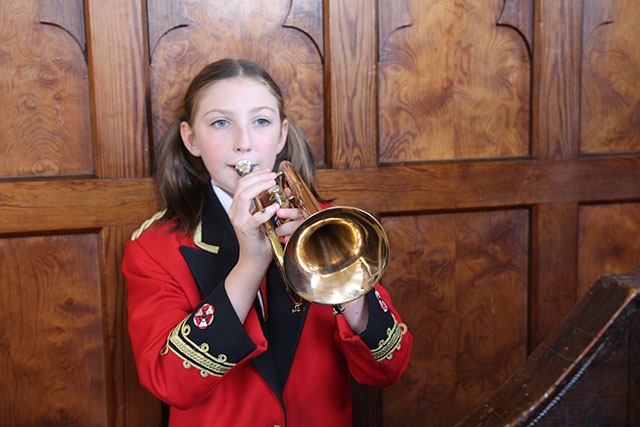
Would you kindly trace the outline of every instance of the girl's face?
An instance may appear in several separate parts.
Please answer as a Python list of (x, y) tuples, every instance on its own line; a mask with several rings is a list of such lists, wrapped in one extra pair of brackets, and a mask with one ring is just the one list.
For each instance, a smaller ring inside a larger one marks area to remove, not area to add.
[(277, 100), (266, 85), (250, 77), (238, 77), (219, 81), (205, 88), (194, 110), (192, 124), (181, 122), (180, 132), (185, 146), (191, 154), (202, 159), (214, 183), (228, 193), (233, 196), (240, 177), (235, 170), (235, 165), (239, 160), (246, 159), (255, 164), (254, 169), (273, 169), (277, 155), (285, 145), (288, 129), (288, 122), (281, 119)]

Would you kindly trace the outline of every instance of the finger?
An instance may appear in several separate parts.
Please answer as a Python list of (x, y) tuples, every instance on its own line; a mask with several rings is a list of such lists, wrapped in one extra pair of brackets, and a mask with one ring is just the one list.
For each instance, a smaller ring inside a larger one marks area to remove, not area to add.
[(301, 209), (293, 208), (282, 208), (277, 211), (277, 214), (279, 218), (290, 220), (295, 220), (304, 219), (304, 213)]
[(276, 232), (279, 237), (285, 237), (288, 241), (288, 236), (294, 233), (297, 228), (302, 224), (303, 220), (301, 218), (300, 220), (288, 221), (279, 226), (276, 230)]
[(275, 174), (267, 171), (259, 171), (241, 178), (240, 180), (233, 197), (234, 203), (238, 204), (238, 208), (245, 211), (249, 210), (254, 199), (276, 184), (275, 178)]
[(268, 206), (254, 213), (253, 218), (256, 221), (261, 224), (266, 222), (270, 220), (276, 213), (279, 207), (277, 203)]

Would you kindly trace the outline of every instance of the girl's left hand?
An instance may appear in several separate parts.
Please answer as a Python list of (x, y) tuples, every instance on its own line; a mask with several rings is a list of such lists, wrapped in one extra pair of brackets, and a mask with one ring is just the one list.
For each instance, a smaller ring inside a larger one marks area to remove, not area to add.
[(280, 218), (284, 220), (282, 224), (276, 230), (277, 235), (279, 236), (284, 243), (288, 242), (291, 234), (301, 225), (305, 218), (303, 213), (300, 209), (294, 208), (278, 208), (276, 215)]

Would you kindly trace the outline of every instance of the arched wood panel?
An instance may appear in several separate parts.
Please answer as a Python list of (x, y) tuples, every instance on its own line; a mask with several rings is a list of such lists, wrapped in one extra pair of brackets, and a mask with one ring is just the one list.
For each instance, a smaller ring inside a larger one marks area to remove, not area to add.
[[(0, 177), (34, 177), (93, 173), (92, 143), (89, 105), (89, 90), (83, 38), (79, 39), (84, 33), (82, 22), (72, 21), (70, 27), (64, 27), (56, 20), (57, 14), (36, 0), (27, 0), (23, 2), (0, 2), (0, 14), (3, 28), (0, 32), (0, 86), (2, 93), (0, 112), (3, 124), (0, 128)], [(69, 15), (82, 13), (82, 8), (67, 7)]]
[(380, 47), (379, 82), (380, 162), (402, 162), (435, 160), (525, 156), (529, 154), (530, 87), (531, 83), (530, 60), (527, 42), (513, 27), (497, 25), (504, 3), (500, 0), (493, 0), (489, 2), (410, 1), (402, 0), (408, 9), (406, 21), (398, 21), (398, 28), (388, 28), (389, 34)]

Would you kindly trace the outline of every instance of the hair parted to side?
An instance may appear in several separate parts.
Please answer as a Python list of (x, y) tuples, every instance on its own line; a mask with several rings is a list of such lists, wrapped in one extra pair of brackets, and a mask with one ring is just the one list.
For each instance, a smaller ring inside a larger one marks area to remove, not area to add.
[(210, 184), (210, 176), (201, 159), (192, 155), (184, 146), (180, 133), (180, 122), (185, 121), (191, 123), (204, 89), (217, 82), (227, 79), (239, 77), (252, 78), (266, 85), (277, 101), (281, 120), (287, 120), (289, 124), (288, 135), (284, 147), (276, 157), (275, 170), (283, 159), (290, 161), (313, 193), (317, 196), (314, 181), (315, 169), (307, 139), (293, 121), (286, 116), (284, 109), (284, 101), (280, 87), (264, 68), (254, 62), (244, 59), (233, 59), (227, 58), (206, 65), (192, 80), (185, 95), (183, 108), (185, 115), (172, 125), (158, 146), (155, 158), (154, 184), (161, 208), (166, 210), (160, 221), (176, 219), (175, 229), (183, 231), (188, 234), (193, 234), (200, 221), (205, 198), (205, 192)]

